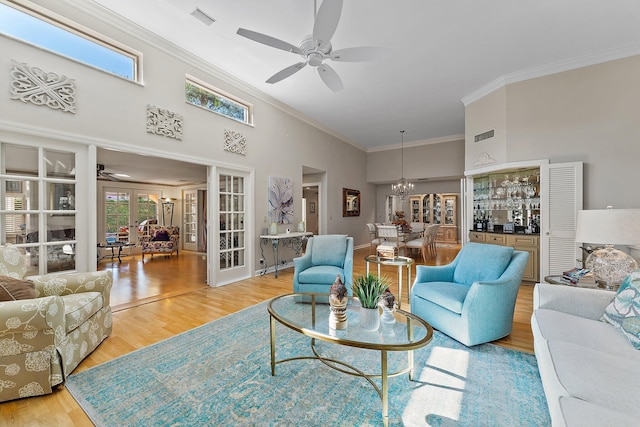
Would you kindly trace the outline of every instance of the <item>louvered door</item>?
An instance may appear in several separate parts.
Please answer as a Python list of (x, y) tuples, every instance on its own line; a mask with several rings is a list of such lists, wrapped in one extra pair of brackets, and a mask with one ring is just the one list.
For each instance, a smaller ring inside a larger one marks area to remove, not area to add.
[(577, 211), (583, 209), (583, 162), (548, 164), (541, 169), (543, 191), (542, 196), (542, 206), (549, 206), (542, 210), (541, 251), (541, 277), (553, 274), (559, 274), (576, 266), (581, 255), (581, 251), (575, 241)]

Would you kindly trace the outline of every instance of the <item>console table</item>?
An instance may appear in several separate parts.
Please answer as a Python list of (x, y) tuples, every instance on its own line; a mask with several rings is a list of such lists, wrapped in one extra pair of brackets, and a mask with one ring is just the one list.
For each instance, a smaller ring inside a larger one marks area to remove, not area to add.
[[(121, 256), (131, 256), (133, 247), (135, 247), (134, 243), (125, 242), (121, 242), (115, 241), (117, 242), (105, 243), (106, 244), (100, 243), (97, 244), (98, 252), (98, 262), (102, 259), (110, 257), (112, 261), (116, 256), (119, 262), (121, 262)], [(105, 255), (101, 255), (100, 252), (101, 249), (110, 249), (110, 254), (108, 253)], [(128, 253), (123, 254), (123, 248), (128, 248)], [(115, 252), (117, 248), (117, 253)]]
[[(260, 235), (261, 243), (260, 243), (262, 258), (264, 259), (263, 245), (267, 245), (270, 240), (271, 242), (274, 260), (275, 277), (278, 278), (278, 269), (280, 261), (279, 258), (279, 251), (280, 243), (281, 241), (283, 246), (292, 249), (298, 257), (300, 257), (304, 241), (314, 233), (309, 232), (290, 232), (288, 233), (283, 233), (271, 235)], [(265, 270), (266, 272), (266, 265)]]

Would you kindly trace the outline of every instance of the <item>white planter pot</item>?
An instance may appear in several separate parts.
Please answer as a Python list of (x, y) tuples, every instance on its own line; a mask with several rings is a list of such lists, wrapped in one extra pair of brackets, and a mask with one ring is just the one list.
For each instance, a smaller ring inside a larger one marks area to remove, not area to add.
[(378, 308), (370, 309), (360, 307), (359, 311), (360, 319), (360, 326), (363, 330), (372, 332), (378, 330), (380, 325), (380, 317)]

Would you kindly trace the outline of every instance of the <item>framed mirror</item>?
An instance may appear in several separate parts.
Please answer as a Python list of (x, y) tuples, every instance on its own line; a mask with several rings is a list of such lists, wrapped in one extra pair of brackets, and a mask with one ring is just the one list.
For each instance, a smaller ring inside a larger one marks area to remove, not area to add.
[(343, 188), (343, 217), (358, 216), (360, 215), (360, 191), (351, 189)]

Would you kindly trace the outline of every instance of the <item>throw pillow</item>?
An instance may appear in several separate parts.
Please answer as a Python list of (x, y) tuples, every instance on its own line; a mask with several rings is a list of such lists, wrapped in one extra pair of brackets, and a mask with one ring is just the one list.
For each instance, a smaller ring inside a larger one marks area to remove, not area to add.
[(36, 297), (35, 286), (33, 282), (24, 280), (17, 279), (7, 276), (0, 276), (0, 301), (10, 301), (35, 298)]
[(627, 337), (631, 343), (636, 349), (640, 349), (640, 277), (633, 280), (625, 281), (625, 286), (621, 288), (613, 300), (606, 309), (601, 319), (602, 320), (612, 325)]
[(170, 239), (170, 237), (168, 231), (164, 230), (159, 230), (161, 231), (156, 232), (155, 236), (153, 240), (156, 241), (169, 241)]

